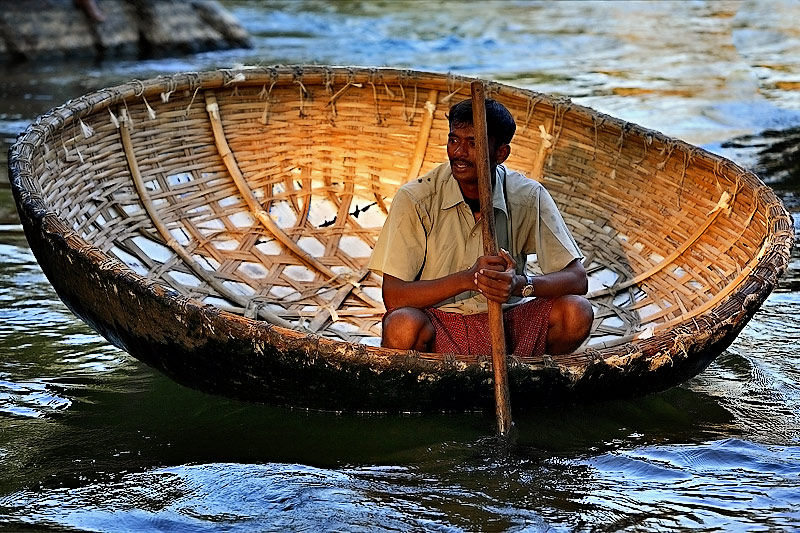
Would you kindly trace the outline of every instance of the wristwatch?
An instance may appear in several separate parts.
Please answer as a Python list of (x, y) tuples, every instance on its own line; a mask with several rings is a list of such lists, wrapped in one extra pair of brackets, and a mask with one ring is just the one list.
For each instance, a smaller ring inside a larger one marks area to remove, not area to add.
[(523, 288), (521, 292), (521, 296), (526, 298), (529, 297), (534, 296), (534, 292), (535, 292), (532, 278), (528, 278), (526, 275), (526, 278), (528, 282)]

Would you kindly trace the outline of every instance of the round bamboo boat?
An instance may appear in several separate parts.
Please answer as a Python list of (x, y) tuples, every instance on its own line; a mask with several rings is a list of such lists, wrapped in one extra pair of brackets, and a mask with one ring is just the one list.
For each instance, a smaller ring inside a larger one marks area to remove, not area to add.
[[(466, 410), (493, 406), (491, 358), (381, 349), (381, 280), (365, 268), (396, 189), (446, 159), (447, 111), (451, 104), (468, 97), (470, 78), (405, 70), (308, 66), (243, 69), (185, 74), (134, 82), (85, 95), (43, 115), (22, 134), (9, 153), (10, 176), (22, 224), (41, 267), (67, 306), (113, 344), (189, 387), (249, 400), (322, 409), (368, 411)], [(728, 160), (691, 145), (552, 96), (490, 82), (486, 92), (509, 107), (519, 124), (507, 165), (546, 185), (584, 253), (595, 317), (589, 341), (572, 355), (527, 360), (509, 358), (510, 391), (515, 410), (547, 403), (637, 395), (669, 388), (699, 373), (729, 345), (768, 296), (786, 266), (793, 239), (791, 219), (773, 191), (752, 174)]]

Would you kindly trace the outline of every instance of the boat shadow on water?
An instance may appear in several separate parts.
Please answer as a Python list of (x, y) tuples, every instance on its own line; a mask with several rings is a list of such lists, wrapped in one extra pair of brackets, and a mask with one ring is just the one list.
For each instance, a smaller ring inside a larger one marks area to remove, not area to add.
[[(744, 498), (783, 478), (790, 488), (798, 467), (787, 460), (799, 450), (772, 448), (731, 438), (732, 417), (713, 397), (681, 387), (637, 400), (549, 408), (517, 417), (519, 431), (514, 442), (485, 437), (489, 416), (471, 413), (398, 415), (333, 413), (259, 406), (213, 397), (177, 385), (142, 367), (150, 376), (139, 390), (94, 389), (83, 393), (62, 417), (54, 416), (25, 451), (9, 449), (2, 461), (11, 467), (0, 497), (1, 523), (13, 529), (31, 524), (92, 530), (163, 528), (238, 526), (272, 529), (302, 525), (329, 529), (338, 524), (345, 529), (362, 526), (381, 530), (443, 522), (465, 530), (492, 529), (552, 522), (577, 526), (596, 512), (624, 521), (653, 520), (686, 525), (702, 514), (707, 522), (728, 521), (729, 476), (738, 476), (737, 493)], [(756, 502), (749, 511), (736, 513), (740, 523), (763, 523), (762, 504)], [(789, 503), (793, 498), (778, 494), (775, 499)], [(773, 524), (780, 523), (780, 515), (766, 518)], [(702, 486), (702, 503), (693, 499)], [(750, 473), (742, 480), (741, 468)], [(93, 405), (104, 405), (102, 414)]]

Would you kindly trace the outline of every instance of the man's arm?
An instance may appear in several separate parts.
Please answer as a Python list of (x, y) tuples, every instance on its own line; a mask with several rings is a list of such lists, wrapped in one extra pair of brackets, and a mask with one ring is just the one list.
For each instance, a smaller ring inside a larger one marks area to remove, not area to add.
[(588, 287), (588, 280), (584, 267), (578, 258), (574, 260), (561, 270), (547, 274), (528, 278), (515, 272), (515, 261), (502, 249), (500, 257), (505, 258), (506, 268), (502, 270), (492, 269), (479, 270), (475, 276), (475, 284), (478, 290), (489, 299), (503, 303), (507, 302), (511, 295), (520, 295), (524, 286), (530, 281), (534, 287), (534, 295), (538, 297), (554, 298), (571, 294), (580, 295), (586, 294)]
[(458, 272), (433, 280), (405, 281), (401, 279), (387, 274), (383, 275), (382, 293), (384, 304), (388, 310), (401, 307), (427, 308), (466, 291), (477, 291), (478, 287), (475, 281), (477, 272), (481, 270), (485, 272), (506, 269), (507, 260), (500, 256), (481, 256), (470, 269)]

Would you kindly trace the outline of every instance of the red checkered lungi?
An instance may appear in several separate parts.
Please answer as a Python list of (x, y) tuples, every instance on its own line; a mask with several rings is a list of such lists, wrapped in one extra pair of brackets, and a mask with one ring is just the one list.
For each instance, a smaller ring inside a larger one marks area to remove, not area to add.
[[(454, 353), (478, 355), (492, 355), (491, 334), (488, 322), (488, 313), (483, 313), (468, 315), (442, 311), (435, 308), (429, 308), (424, 310), (435, 328), (435, 337), (432, 351), (438, 353)], [(542, 356), (545, 352), (549, 318), (553, 302), (552, 298), (535, 298), (503, 312), (507, 352), (519, 357)]]

